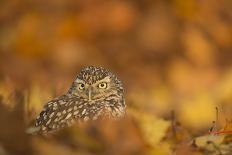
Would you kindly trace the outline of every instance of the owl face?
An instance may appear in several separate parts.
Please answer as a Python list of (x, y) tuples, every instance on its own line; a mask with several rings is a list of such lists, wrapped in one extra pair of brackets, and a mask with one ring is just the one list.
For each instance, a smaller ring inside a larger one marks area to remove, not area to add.
[(74, 82), (72, 88), (72, 94), (74, 94), (81, 97), (90, 102), (106, 98), (112, 95), (118, 94), (120, 97), (120, 93), (122, 96), (123, 90), (122, 85), (120, 81), (112, 73), (105, 69), (100, 67), (94, 67), (90, 66), (92, 67), (87, 67), (81, 70)]

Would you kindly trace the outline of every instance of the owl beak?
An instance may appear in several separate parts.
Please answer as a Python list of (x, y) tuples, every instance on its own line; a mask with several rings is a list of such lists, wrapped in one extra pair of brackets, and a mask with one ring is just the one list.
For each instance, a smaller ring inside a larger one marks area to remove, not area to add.
[(91, 101), (92, 99), (92, 89), (90, 87), (87, 92), (88, 100)]

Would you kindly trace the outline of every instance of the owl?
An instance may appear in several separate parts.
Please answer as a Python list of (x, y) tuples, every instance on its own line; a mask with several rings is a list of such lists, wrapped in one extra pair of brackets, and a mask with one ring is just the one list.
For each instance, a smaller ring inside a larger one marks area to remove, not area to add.
[(75, 79), (67, 93), (63, 95), (48, 102), (44, 107), (42, 111), (37, 118), (35, 124), (35, 128), (34, 128), (37, 133), (46, 133), (55, 131), (65, 127), (70, 126), (77, 122), (84, 122), (103, 118), (116, 119), (123, 117), (125, 114), (125, 109), (126, 107), (124, 97), (124, 90), (121, 81), (111, 72), (101, 67), (96, 67), (90, 66), (82, 69)]

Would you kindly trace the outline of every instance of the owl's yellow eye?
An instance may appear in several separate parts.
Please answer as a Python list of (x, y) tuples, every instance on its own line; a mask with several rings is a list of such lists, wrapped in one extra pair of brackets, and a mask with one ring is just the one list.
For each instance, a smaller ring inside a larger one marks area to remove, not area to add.
[(107, 87), (107, 83), (103, 82), (104, 83), (101, 83), (97, 86), (102, 89), (106, 89)]
[(85, 87), (86, 86), (82, 83), (79, 83), (78, 88), (79, 90), (83, 90)]

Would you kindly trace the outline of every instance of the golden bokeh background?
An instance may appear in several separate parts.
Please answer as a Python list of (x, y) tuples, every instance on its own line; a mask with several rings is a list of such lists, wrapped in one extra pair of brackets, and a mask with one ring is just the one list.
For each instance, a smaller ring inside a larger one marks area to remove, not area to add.
[[(128, 115), (136, 115), (135, 118), (145, 124), (145, 139), (151, 135), (146, 133), (155, 133), (154, 137), (160, 136), (160, 139), (152, 139), (149, 143), (158, 143), (163, 136), (153, 130), (159, 126), (159, 120), (165, 129), (166, 123), (170, 123), (171, 111), (174, 111), (179, 122), (190, 132), (194, 134), (205, 131), (211, 127), (212, 123), (216, 118), (215, 107), (218, 107), (219, 119), (218, 123), (221, 128), (225, 125), (225, 119), (231, 119), (232, 107), (232, 5), (230, 0), (219, 1), (215, 0), (206, 0), (202, 1), (196, 0), (170, 0), (118, 1), (112, 0), (106, 1), (100, 0), (96, 1), (90, 0), (81, 1), (73, 0), (68, 1), (62, 0), (53, 0), (49, 1), (39, 0), (30, 1), (8, 0), (1, 0), (0, 5), (0, 92), (4, 104), (12, 108), (17, 97), (14, 93), (20, 91), (27, 100), (25, 117), (27, 124), (34, 119), (47, 101), (66, 92), (76, 75), (82, 67), (91, 65), (104, 67), (115, 73), (123, 82), (126, 92), (126, 102), (128, 106)], [(167, 148), (165, 143), (162, 147)]]

